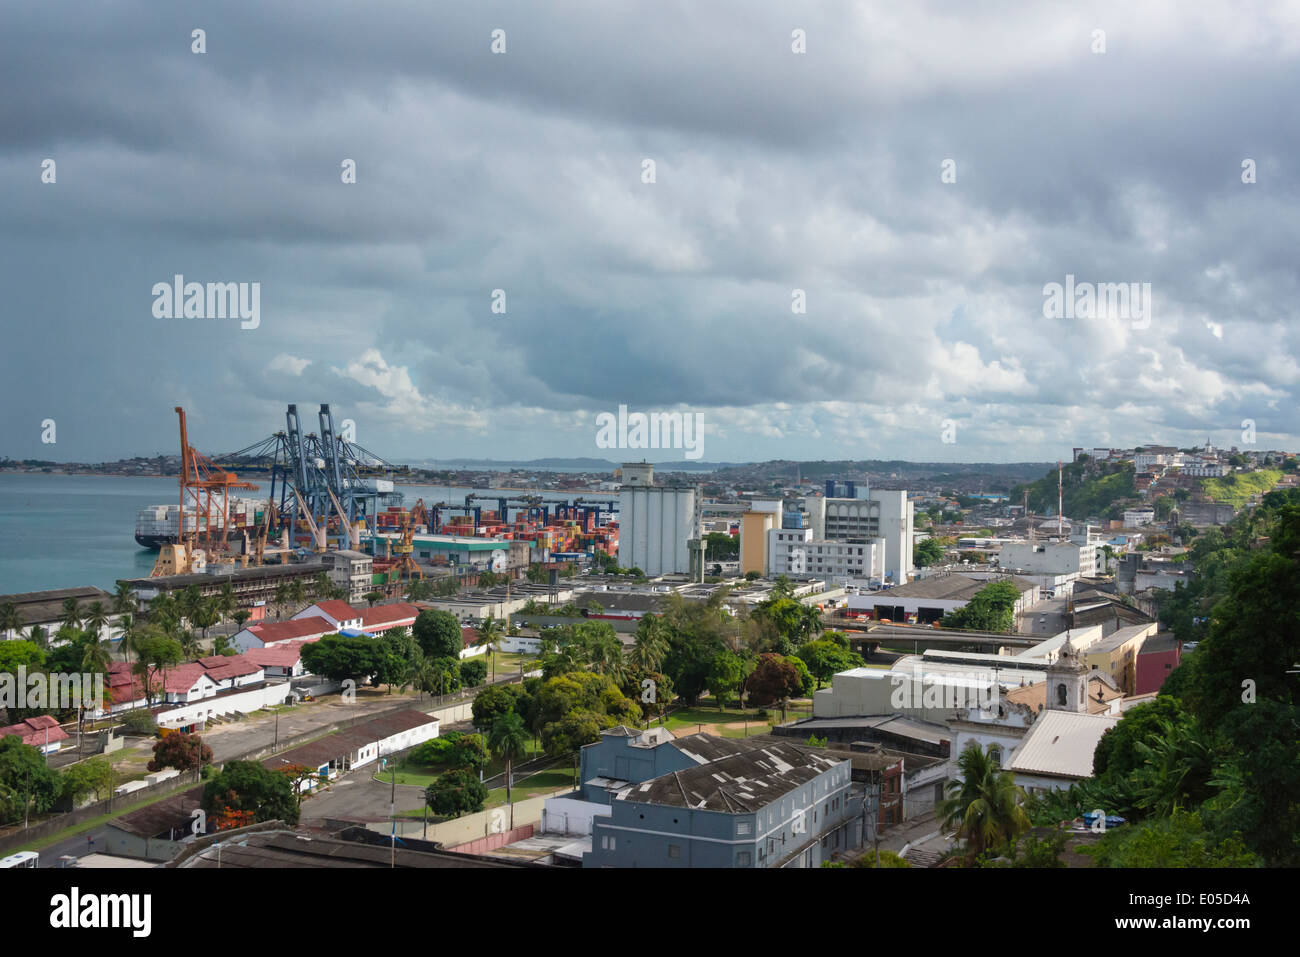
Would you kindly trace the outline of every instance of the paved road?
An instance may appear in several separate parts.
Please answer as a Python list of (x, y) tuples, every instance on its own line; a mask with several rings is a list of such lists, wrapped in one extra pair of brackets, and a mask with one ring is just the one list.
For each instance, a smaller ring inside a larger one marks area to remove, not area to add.
[(1045, 638), (1056, 635), (1066, 630), (1068, 626), (1068, 598), (1062, 597), (1042, 601), (1030, 611), (1020, 617), (1017, 623), (1017, 629), (1019, 633)]

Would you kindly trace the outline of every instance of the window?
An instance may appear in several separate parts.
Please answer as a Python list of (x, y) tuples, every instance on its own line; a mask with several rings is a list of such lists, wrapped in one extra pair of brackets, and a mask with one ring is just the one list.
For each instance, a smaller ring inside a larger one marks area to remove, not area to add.
[(747, 821), (742, 821), (737, 824), (736, 832), (738, 836), (750, 835), (751, 831), (751, 824)]
[(609, 850), (616, 850), (616, 838), (613, 836), (602, 836), (602, 849)]
[(674, 844), (668, 844), (668, 857), (671, 859), (680, 859), (680, 845)]
[(1065, 706), (1067, 702), (1067, 689), (1065, 684), (1062, 683), (1057, 685), (1057, 702), (1059, 706)]
[(750, 867), (752, 863), (752, 856), (750, 851), (741, 851), (737, 853), (736, 864), (737, 867)]

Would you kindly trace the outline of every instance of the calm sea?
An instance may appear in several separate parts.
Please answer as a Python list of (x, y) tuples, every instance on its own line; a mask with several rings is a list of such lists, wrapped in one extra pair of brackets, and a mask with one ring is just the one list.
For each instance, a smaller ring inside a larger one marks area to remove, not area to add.
[[(158, 552), (140, 548), (134, 540), (136, 514), (144, 506), (179, 501), (177, 479), (54, 475), (0, 474), (0, 594), (90, 585), (112, 591), (118, 579), (148, 576)], [(466, 494), (495, 495), (495, 490), (422, 486), (398, 486), (408, 507), (421, 497), (427, 505), (439, 502), (463, 503)], [(558, 500), (580, 496), (587, 499), (614, 498), (609, 494), (586, 492), (560, 493), (542, 492), (543, 499)], [(494, 510), (495, 504), (486, 500), (475, 503)], [(257, 497), (259, 493), (245, 492), (246, 497)]]

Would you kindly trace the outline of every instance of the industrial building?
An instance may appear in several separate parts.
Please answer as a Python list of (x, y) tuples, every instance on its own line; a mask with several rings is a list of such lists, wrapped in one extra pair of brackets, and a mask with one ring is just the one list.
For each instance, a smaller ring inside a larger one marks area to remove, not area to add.
[(646, 462), (623, 465), (623, 480), (619, 500), (619, 564), (626, 568), (639, 568), (648, 576), (689, 573), (692, 567), (689, 543), (698, 539), (697, 495), (693, 487), (654, 485), (654, 467)]

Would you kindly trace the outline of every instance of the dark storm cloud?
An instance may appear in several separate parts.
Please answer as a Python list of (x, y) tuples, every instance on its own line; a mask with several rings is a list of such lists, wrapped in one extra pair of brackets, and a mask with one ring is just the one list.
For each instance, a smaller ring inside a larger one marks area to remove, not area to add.
[[(1243, 417), (1257, 420), (1260, 446), (1297, 445), (1297, 136), (1291, 121), (1299, 70), (1296, 11), (1284, 4), (1101, 4), (1085, 10), (966, 4), (578, 4), (323, 4), (301, 11), (241, 2), (194, 9), (130, 3), (7, 10), (0, 38), (0, 258), (11, 344), (0, 363), (8, 415), (1, 453), (83, 459), (173, 448), (175, 404), (190, 408), (205, 447), (231, 450), (277, 428), (289, 400), (357, 419), (365, 445), (393, 457), (595, 455), (593, 415), (620, 405), (705, 412), (708, 458), (1056, 458), (1073, 444), (1203, 440), (1233, 445)], [(262, 326), (152, 318), (150, 288), (180, 272), (190, 280), (261, 282)], [(1042, 287), (1070, 273), (1083, 282), (1151, 282), (1156, 309), (1145, 329), (1117, 319), (1046, 320)], [(38, 422), (60, 420), (58, 451), (40, 446)], [(43, 158), (58, 160), (58, 184), (39, 183)], [(808, 54), (790, 52), (792, 29), (807, 30)], [(357, 185), (339, 183), (344, 158), (357, 161)], [(207, 54), (189, 52), (193, 28), (206, 29)], [(506, 30), (507, 54), (489, 53), (494, 28)], [(1256, 161), (1259, 183), (1241, 183), (1242, 159)], [(955, 159), (957, 183), (940, 183), (940, 162)], [(945, 419), (958, 424), (956, 446), (938, 440)], [(808, 313), (791, 313), (792, 289), (806, 291)], [(1090, 53), (1095, 28), (1106, 29), (1107, 53)], [(494, 289), (506, 291), (506, 315), (489, 310)], [(657, 183), (640, 183), (645, 158), (657, 163)]]

